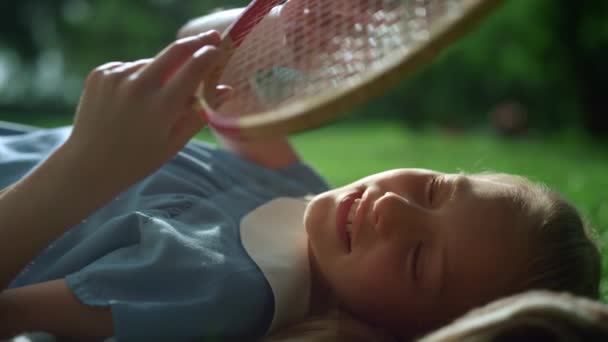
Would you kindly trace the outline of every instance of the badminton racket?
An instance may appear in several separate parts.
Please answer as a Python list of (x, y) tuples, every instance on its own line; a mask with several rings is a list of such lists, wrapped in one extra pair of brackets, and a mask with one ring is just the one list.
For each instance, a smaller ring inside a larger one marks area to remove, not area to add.
[[(388, 90), (469, 31), (503, 1), (497, 0), (253, 0), (236, 21), (223, 32), (220, 46), (224, 56), (213, 74), (203, 81), (197, 92), (196, 107), (210, 126), (221, 132), (244, 137), (283, 135), (314, 128), (329, 122), (356, 106)], [(228, 96), (217, 96), (216, 86), (222, 84), (232, 88)]]

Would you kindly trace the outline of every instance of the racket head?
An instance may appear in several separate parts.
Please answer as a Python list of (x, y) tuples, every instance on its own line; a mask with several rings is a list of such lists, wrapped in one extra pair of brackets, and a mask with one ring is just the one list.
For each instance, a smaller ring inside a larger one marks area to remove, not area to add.
[[(314, 128), (332, 121), (350, 109), (386, 91), (433, 58), (438, 53), (472, 29), (503, 1), (501, 0), (289, 0), (282, 5), (280, 0), (258, 0), (252, 2), (235, 22), (223, 34), (222, 49), (226, 57), (213, 75), (203, 82), (198, 98), (210, 126), (223, 133), (245, 137), (284, 135)], [(215, 86), (224, 83), (233, 89), (230, 96), (224, 99), (216, 98)]]

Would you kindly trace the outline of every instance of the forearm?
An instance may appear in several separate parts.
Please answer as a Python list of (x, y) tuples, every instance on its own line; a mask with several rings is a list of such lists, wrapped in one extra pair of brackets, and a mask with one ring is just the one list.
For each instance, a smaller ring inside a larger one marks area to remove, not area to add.
[(56, 151), (41, 165), (31, 173), (0, 194), (0, 266), (0, 285), (3, 290), (25, 265), (50, 243), (68, 229), (82, 220), (116, 194), (123, 186), (118, 178), (108, 181), (104, 181), (103, 171), (93, 157), (84, 158), (64, 145)]
[(114, 334), (113, 322), (110, 307), (104, 306), (90, 306), (81, 302), (71, 289), (65, 279), (59, 279), (7, 290), (0, 294), (0, 339), (9, 338), (17, 334), (30, 331), (44, 331), (52, 334), (76, 340), (97, 341)]
[(5, 188), (0, 190), (0, 197), (10, 189), (12, 185), (10, 185)]
[(171, 43), (154, 58), (128, 62), (110, 62), (96, 68), (88, 75), (75, 117), (73, 130), (67, 141), (50, 155), (47, 160), (0, 195), (0, 289), (4, 289), (23, 267), (51, 242), (129, 186), (154, 172), (179, 152), (205, 124), (192, 109), (192, 97), (200, 81), (212, 71), (219, 58), (219, 35), (211, 32)]
[(271, 169), (278, 169), (286, 166), (298, 160), (299, 156), (286, 137), (274, 137), (250, 139), (229, 138), (216, 133), (217, 141), (227, 150), (237, 155), (243, 159)]

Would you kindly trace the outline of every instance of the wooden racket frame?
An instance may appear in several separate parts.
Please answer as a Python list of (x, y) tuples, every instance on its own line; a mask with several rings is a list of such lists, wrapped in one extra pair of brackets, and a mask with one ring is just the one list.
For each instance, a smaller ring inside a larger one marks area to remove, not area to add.
[(214, 113), (212, 104), (216, 103), (215, 88), (223, 70), (231, 56), (251, 29), (268, 13), (272, 7), (282, 2), (281, 0), (253, 0), (236, 21), (224, 31), (221, 47), (225, 55), (224, 61), (209, 78), (205, 80), (197, 95), (196, 109), (204, 115), (208, 125), (222, 133), (248, 138), (253, 137), (285, 135), (311, 129), (336, 119), (347, 111), (383, 93), (400, 82), (414, 71), (432, 59), (444, 48), (469, 32), (505, 0), (479, 0), (474, 4), (468, 6), (465, 13), (453, 21), (431, 33), (432, 38), (414, 48), (406, 57), (387, 61), (387, 67), (381, 72), (369, 74), (354, 85), (347, 85), (325, 91), (304, 101), (296, 101), (278, 109), (250, 116), (240, 117), (224, 117)]

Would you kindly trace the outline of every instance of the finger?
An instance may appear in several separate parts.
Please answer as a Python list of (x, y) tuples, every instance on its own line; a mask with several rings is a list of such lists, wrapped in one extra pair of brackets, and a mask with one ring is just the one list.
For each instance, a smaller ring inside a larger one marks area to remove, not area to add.
[(220, 106), (232, 96), (233, 92), (233, 88), (227, 85), (218, 85), (216, 88), (216, 96), (217, 106)]
[(208, 115), (205, 109), (205, 108), (201, 102), (200, 98), (196, 96), (192, 96), (190, 102), (190, 106), (191, 110), (195, 112), (203, 122), (207, 123), (208, 121)]
[[(208, 114), (202, 104), (200, 99), (196, 96), (192, 96), (190, 103), (190, 108), (195, 111), (204, 123), (208, 123)], [(218, 106), (222, 104), (232, 96), (233, 92), (233, 88), (229, 86), (225, 85), (218, 85), (216, 88), (216, 93), (215, 97), (218, 102)]]
[(198, 86), (214, 69), (220, 59), (221, 53), (219, 49), (210, 45), (208, 45), (201, 48), (193, 54), (191, 58), (181, 67), (169, 81), (165, 88), (165, 98), (174, 99), (181, 102), (188, 99), (195, 93)]
[(176, 153), (205, 126), (205, 123), (197, 113), (193, 111), (188, 111), (185, 115), (179, 118), (172, 128), (169, 147), (169, 152), (172, 156)]
[(113, 62), (109, 62), (101, 65), (97, 67), (90, 71), (86, 78), (85, 83), (85, 88), (90, 88), (97, 84), (103, 77), (107, 72), (113, 68), (118, 67), (125, 63), (115, 61)]
[(112, 93), (117, 87), (123, 81), (132, 74), (144, 66), (150, 63), (151, 59), (143, 59), (132, 62), (109, 63), (99, 68), (96, 73), (94, 80), (96, 84), (98, 84), (100, 90), (105, 92)]
[(122, 62), (115, 61), (113, 62), (109, 62), (101, 65), (95, 68), (93, 71), (106, 71), (111, 69), (125, 64), (126, 63)]
[(143, 59), (132, 62), (120, 63), (109, 65), (96, 73), (95, 77), (90, 82), (97, 84), (99, 90), (108, 94), (112, 94), (125, 80), (128, 80), (131, 75), (146, 65), (150, 63), (151, 59)]
[(121, 65), (111, 68), (109, 71), (113, 73), (116, 72), (116, 73), (131, 74), (133, 73), (152, 62), (152, 59), (143, 59), (132, 62), (126, 63), (124, 63)]
[[(172, 137), (171, 142), (170, 153), (174, 154), (176, 153), (206, 125), (207, 121), (207, 114), (201, 106), (195, 104), (199, 101), (193, 97), (191, 102), (191, 107), (193, 110), (182, 117), (175, 123), (172, 129), (171, 136)], [(224, 98), (228, 96), (232, 93), (232, 88), (225, 85), (221, 85), (216, 88), (217, 96), (220, 98)]]
[(140, 77), (143, 83), (147, 83), (155, 85), (161, 85), (165, 83), (179, 67), (191, 57), (197, 50), (206, 45), (211, 45), (218, 46), (221, 40), (219, 33), (216, 31), (210, 31), (193, 37), (184, 38), (176, 41), (166, 48), (156, 57), (154, 61), (140, 71)]

